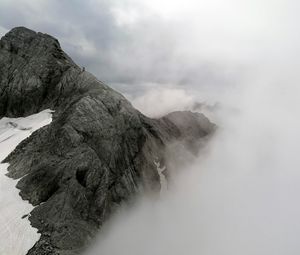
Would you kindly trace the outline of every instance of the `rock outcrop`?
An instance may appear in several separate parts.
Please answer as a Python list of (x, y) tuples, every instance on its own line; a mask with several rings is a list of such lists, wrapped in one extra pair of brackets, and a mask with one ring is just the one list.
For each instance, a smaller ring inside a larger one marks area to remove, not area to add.
[(89, 240), (94, 236), (104, 222), (119, 205), (141, 192), (159, 191), (160, 187), (159, 176), (154, 161), (163, 161), (166, 146), (174, 141), (180, 141), (196, 152), (199, 147), (199, 141), (209, 136), (215, 128), (203, 114), (187, 112), (176, 112), (157, 120), (148, 118), (135, 109), (123, 96), (98, 80), (91, 74), (78, 67), (67, 54), (62, 51), (58, 41), (49, 35), (35, 32), (23, 27), (11, 29), (0, 41), (0, 117), (6, 116), (11, 117), (26, 116), (48, 108), (55, 111), (52, 123), (38, 130), (20, 144), (8, 157), (5, 161), (10, 163), (9, 176), (13, 178), (21, 178), (17, 186), (20, 190), (20, 196), (36, 206), (29, 218), (33, 227), (37, 228), (41, 234), (41, 238), (27, 254), (31, 255), (52, 254), (78, 254)]

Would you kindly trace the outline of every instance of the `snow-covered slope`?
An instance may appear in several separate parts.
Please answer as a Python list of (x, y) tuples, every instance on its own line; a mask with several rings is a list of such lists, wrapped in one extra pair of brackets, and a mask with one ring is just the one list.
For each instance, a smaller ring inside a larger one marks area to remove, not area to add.
[[(28, 215), (33, 208), (33, 206), (26, 201), (22, 200), (18, 193), (20, 191), (15, 187), (18, 180), (14, 180), (6, 176), (8, 164), (0, 164), (0, 227), (0, 255), (24, 255), (37, 241), (40, 236), (37, 232), (37, 230), (31, 227), (27, 217), (24, 215)], [(52, 117), (51, 110), (45, 110), (41, 112), (24, 118), (5, 118), (0, 119), (0, 163), (8, 154), (13, 151), (20, 142), (29, 136), (36, 130), (48, 124), (52, 121)]]

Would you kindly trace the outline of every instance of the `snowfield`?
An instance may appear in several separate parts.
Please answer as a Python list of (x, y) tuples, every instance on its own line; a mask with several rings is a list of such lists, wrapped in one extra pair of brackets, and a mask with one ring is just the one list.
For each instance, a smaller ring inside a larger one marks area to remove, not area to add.
[[(29, 202), (23, 200), (19, 195), (19, 190), (15, 187), (18, 180), (14, 180), (6, 176), (8, 164), (0, 164), (0, 245), (0, 255), (25, 255), (28, 251), (35, 243), (39, 239), (40, 235), (30, 224), (27, 217), (22, 216), (29, 214), (33, 207)], [(39, 113), (23, 118), (5, 118), (0, 119), (0, 162), (2, 162), (15, 148), (21, 141), (30, 136), (33, 132), (42, 127), (49, 124), (52, 120), (52, 111), (48, 109)]]

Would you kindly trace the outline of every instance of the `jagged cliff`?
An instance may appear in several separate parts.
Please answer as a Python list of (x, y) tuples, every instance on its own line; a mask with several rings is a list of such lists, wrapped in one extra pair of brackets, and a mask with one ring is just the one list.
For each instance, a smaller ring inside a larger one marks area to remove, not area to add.
[(56, 39), (46, 34), (38, 33), (23, 27), (11, 29), (0, 41), (0, 116), (14, 117), (25, 116), (35, 113), (47, 108), (54, 110), (53, 122), (35, 132), (27, 139), (23, 141), (5, 161), (10, 163), (8, 176), (20, 179), (17, 186), (23, 199), (29, 200), (31, 204), (36, 205), (29, 218), (32, 225), (40, 231), (42, 237), (27, 254), (77, 254), (95, 234), (107, 218), (120, 204), (140, 192), (156, 191), (160, 189), (159, 177), (155, 161), (163, 162), (167, 145), (175, 141), (180, 141), (188, 148), (196, 152), (202, 139), (208, 137), (215, 128), (203, 114), (187, 112), (174, 112), (160, 119), (150, 119), (139, 112), (120, 94), (98, 80), (91, 74), (83, 70), (74, 63), (68, 55), (61, 50), (59, 43)]

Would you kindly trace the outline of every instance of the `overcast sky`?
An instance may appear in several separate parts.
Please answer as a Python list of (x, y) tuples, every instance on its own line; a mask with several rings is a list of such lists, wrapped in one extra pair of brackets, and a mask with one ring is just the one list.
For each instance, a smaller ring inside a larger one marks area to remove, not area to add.
[(297, 54), (300, 46), (297, 25), (299, 21), (297, 10), (300, 4), (294, 0), (243, 0), (212, 0), (208, 1), (198, 0), (90, 0), (81, 1), (77, 0), (68, 1), (64, 0), (0, 0), (0, 34), (2, 35), (15, 26), (23, 26), (52, 35), (59, 39), (63, 48), (80, 66), (84, 66), (99, 78), (130, 97), (155, 88), (160, 89), (164, 88), (183, 89), (191, 94), (213, 91), (213, 93), (223, 93), (228, 87), (241, 86), (246, 78), (249, 83), (249, 77), (253, 77), (269, 65), (275, 63), (290, 61), (290, 56)]

